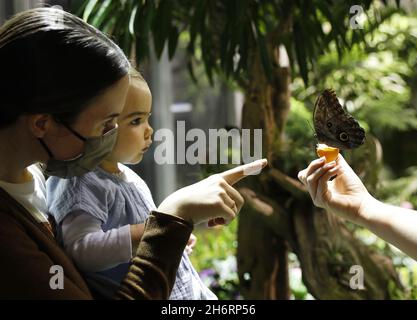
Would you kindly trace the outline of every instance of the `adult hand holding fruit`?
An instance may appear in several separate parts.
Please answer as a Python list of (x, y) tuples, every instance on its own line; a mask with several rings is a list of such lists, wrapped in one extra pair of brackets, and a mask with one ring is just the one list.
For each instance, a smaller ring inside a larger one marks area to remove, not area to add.
[[(391, 243), (415, 259), (417, 259), (417, 211), (398, 207), (383, 203), (371, 196), (359, 178), (340, 154), (336, 160), (326, 164), (324, 157), (311, 162), (307, 168), (299, 172), (298, 177), (302, 183), (306, 186), (315, 205), (365, 227), (383, 239)], [(336, 178), (331, 181), (328, 180), (337, 174)]]
[[(298, 173), (299, 180), (306, 186), (315, 205), (325, 209), (359, 224), (363, 214), (361, 210), (366, 202), (370, 202), (373, 199), (359, 178), (345, 160), (340, 153), (336, 160), (326, 163), (324, 156), (311, 162), (307, 168)], [(331, 181), (329, 181), (332, 176), (337, 176)]]

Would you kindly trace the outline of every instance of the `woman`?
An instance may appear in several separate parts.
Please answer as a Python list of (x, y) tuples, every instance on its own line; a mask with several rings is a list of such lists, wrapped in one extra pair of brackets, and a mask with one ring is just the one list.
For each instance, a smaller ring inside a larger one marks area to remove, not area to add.
[[(93, 295), (71, 261), (57, 244), (46, 214), (45, 182), (41, 173), (34, 163), (44, 163), (45, 173), (65, 178), (83, 174), (93, 168), (112, 151), (117, 131), (116, 120), (124, 105), (129, 84), (129, 63), (119, 48), (110, 40), (97, 30), (71, 14), (52, 8), (38, 8), (18, 14), (3, 25), (0, 30), (0, 201), (0, 298), (71, 299), (92, 299)], [(193, 224), (209, 220), (210, 224), (228, 222), (238, 213), (244, 200), (231, 185), (244, 176), (245, 166), (209, 178), (178, 191), (166, 198), (147, 220), (144, 233), (131, 267), (114, 298), (127, 299), (154, 298), (166, 299), (171, 291), (180, 258), (193, 228)], [(56, 266), (63, 267), (63, 285), (55, 286), (52, 280)]]

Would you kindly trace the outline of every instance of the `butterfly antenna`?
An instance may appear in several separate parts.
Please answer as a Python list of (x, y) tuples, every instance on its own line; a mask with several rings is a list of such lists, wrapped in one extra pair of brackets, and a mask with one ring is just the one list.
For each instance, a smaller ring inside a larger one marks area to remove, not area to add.
[(313, 133), (313, 135), (316, 139), (316, 134), (314, 129), (309, 121), (307, 119), (307, 122), (309, 126)]
[(309, 121), (307, 119), (307, 122), (309, 126), (313, 133), (313, 137), (317, 140), (317, 143), (319, 143), (317, 136), (317, 134), (316, 134), (314, 129)]

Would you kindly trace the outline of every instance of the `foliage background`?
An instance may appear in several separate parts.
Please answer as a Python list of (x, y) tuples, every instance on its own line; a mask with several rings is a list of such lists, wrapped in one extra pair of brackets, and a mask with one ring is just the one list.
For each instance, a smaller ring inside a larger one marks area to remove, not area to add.
[[(377, 181), (364, 180), (378, 198), (389, 203), (411, 208), (417, 207), (417, 122), (417, 105), (415, 99), (417, 87), (417, 15), (396, 14), (378, 27), (378, 31), (368, 38), (369, 47), (363, 48), (356, 46), (339, 59), (336, 47), (320, 58), (316, 68), (310, 76), (312, 80), (310, 85), (306, 87), (300, 77), (296, 77), (292, 83), (292, 95), (290, 115), (287, 125), (288, 143), (285, 156), (290, 159), (287, 163), (294, 167), (303, 167), (315, 157), (313, 131), (306, 129), (307, 123), (311, 123), (313, 106), (318, 92), (323, 88), (332, 87), (337, 93), (342, 103), (360, 122), (369, 134), (379, 138), (383, 151), (383, 165), (376, 171)], [(202, 271), (202, 276), (221, 299), (235, 299), (239, 297), (236, 264), (233, 260), (237, 246), (236, 231), (237, 221), (226, 228), (206, 229), (197, 230), (198, 244), (191, 258), (196, 267)], [(367, 244), (391, 256), (409, 295), (397, 297), (417, 299), (417, 262), (365, 229), (349, 224), (350, 228)], [(290, 253), (290, 282), (293, 299), (312, 299), (301, 280), (301, 272), (296, 256)], [(208, 168), (208, 173), (220, 171), (220, 168)]]

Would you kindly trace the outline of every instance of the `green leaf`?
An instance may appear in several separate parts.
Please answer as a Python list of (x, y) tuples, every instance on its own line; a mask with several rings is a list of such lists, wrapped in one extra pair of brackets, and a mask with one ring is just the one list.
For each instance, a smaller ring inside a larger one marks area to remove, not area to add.
[(191, 21), (190, 28), (190, 43), (191, 43), (193, 47), (197, 36), (201, 29), (202, 24), (204, 24), (205, 15), (206, 9), (206, 1), (204, 0), (196, 0), (196, 6), (195, 4), (194, 14)]
[(215, 64), (210, 53), (211, 48), (207, 46), (207, 42), (204, 36), (205, 35), (202, 35), (201, 40), (201, 49), (203, 53), (202, 56), (207, 77), (208, 77), (211, 86), (212, 85), (214, 84), (213, 77), (213, 69), (215, 68)]
[(265, 38), (260, 32), (257, 26), (253, 21), (252, 23), (252, 27), (253, 35), (257, 44), (262, 64), (263, 68), (265, 72), (265, 75), (269, 81), (272, 81), (272, 66), (270, 60), (270, 58), (268, 52)]
[(136, 5), (133, 9), (130, 15), (129, 24), (129, 33), (133, 35), (134, 35), (135, 31), (134, 26), (136, 16), (138, 8), (138, 5)]
[(240, 56), (240, 59), (236, 71), (235, 69), (236, 75), (241, 71), (239, 70), (245, 70), (246, 72), (248, 62), (249, 44), (249, 39), (248, 34), (250, 34), (248, 29), (248, 25), (246, 23), (242, 28), (240, 35), (239, 49), (238, 52)]
[(104, 19), (108, 18), (109, 14), (114, 14), (113, 10), (115, 9), (115, 5), (116, 3), (112, 0), (105, 0), (100, 6), (97, 12), (93, 15), (93, 19), (90, 23), (98, 28), (100, 28)]
[(295, 23), (293, 27), (294, 39), (294, 44), (297, 61), (300, 70), (300, 74), (306, 86), (308, 85), (308, 70), (306, 54), (304, 50), (304, 39), (299, 27), (298, 23)]
[(194, 68), (192, 62), (192, 61), (190, 58), (187, 62), (187, 68), (191, 77), (192, 81), (197, 84), (198, 82), (197, 78), (196, 77), (194, 72)]
[(156, 9), (155, 6), (154, 1), (146, 1), (144, 5), (140, 7), (138, 12), (136, 14), (134, 24), (135, 33), (139, 34), (139, 36), (143, 37), (147, 37), (151, 28), (152, 23), (154, 18)]
[(123, 35), (123, 41), (121, 46), (127, 57), (131, 57), (131, 50), (133, 43), (133, 38), (131, 34), (129, 33), (127, 29), (126, 30)]
[(137, 38), (136, 36), (135, 43), (136, 59), (137, 65), (140, 65), (149, 55), (149, 38), (147, 37), (142, 37), (138, 36)]
[(153, 35), (155, 51), (156, 55), (158, 59), (160, 58), (164, 49), (166, 41), (169, 39), (169, 35), (171, 28), (172, 6), (173, 2), (170, 0), (161, 0), (158, 9), (157, 7), (156, 16), (159, 18), (154, 20), (153, 27)]
[(169, 35), (168, 49), (169, 59), (172, 59), (173, 55), (174, 56), (177, 46), (179, 35), (178, 27), (172, 26), (171, 31)]
[(90, 15), (94, 9), (98, 1), (99, 0), (89, 0), (85, 8), (82, 19), (85, 21), (88, 21)]
[(148, 1), (144, 1), (143, 5), (139, 5), (136, 14), (134, 22), (135, 39), (136, 61), (138, 65), (144, 61), (149, 55), (150, 44), (150, 40), (149, 35), (155, 14), (156, 10), (155, 5), (155, 1), (152, 0)]
[(214, 85), (213, 76), (213, 71), (211, 65), (206, 61), (204, 61), (204, 65), (206, 73), (207, 76), (210, 84), (212, 86)]
[(84, 0), (74, 0), (76, 1), (71, 1), (71, 12), (75, 13), (76, 16), (81, 17), (83, 13), (88, 2)]

